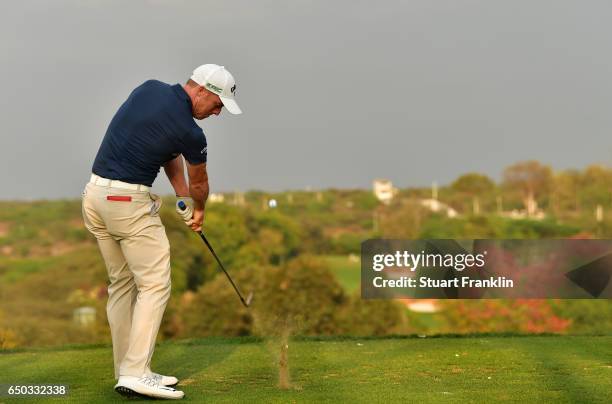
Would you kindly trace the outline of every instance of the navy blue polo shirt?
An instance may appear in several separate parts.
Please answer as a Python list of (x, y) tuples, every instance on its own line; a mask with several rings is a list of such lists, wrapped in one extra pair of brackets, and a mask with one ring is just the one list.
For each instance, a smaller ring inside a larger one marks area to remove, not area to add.
[(191, 164), (205, 163), (207, 159), (207, 143), (203, 131), (195, 122), (192, 116), (192, 107), (190, 98), (180, 84), (171, 85), (155, 80), (149, 80), (136, 88), (118, 110), (109, 125), (93, 165), (93, 173), (105, 178), (136, 184), (151, 186), (163, 164), (181, 154)]

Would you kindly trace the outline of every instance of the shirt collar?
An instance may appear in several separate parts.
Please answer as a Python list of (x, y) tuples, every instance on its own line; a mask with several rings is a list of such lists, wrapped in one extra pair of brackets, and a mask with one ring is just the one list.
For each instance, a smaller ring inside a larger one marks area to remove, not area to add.
[(176, 84), (172, 86), (172, 88), (178, 97), (185, 102), (189, 109), (190, 115), (192, 111), (192, 104), (191, 99), (184, 89), (181, 84)]

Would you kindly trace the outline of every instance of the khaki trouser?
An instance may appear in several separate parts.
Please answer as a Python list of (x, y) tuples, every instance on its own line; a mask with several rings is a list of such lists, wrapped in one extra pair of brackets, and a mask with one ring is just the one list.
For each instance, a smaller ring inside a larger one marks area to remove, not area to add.
[[(89, 183), (84, 190), (82, 204), (84, 221), (87, 228), (96, 238), (107, 269), (110, 282), (108, 289), (107, 315), (110, 326), (113, 345), (115, 376), (140, 376), (149, 371), (156, 338), (165, 308), (170, 295), (170, 249), (165, 230), (158, 213), (161, 202), (159, 197), (146, 191), (134, 191), (102, 186)], [(108, 200), (109, 195), (113, 197), (125, 200)]]

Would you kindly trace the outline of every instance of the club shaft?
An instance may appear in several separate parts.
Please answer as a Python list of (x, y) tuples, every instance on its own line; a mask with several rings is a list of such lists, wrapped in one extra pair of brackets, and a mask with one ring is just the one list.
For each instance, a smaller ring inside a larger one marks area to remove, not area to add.
[(224, 273), (239, 297), (242, 303), (245, 307), (249, 307), (241, 293), (237, 287), (229, 274), (224, 267), (222, 263), (215, 252), (213, 248), (205, 236), (203, 232), (199, 232), (199, 234), (202, 239), (214, 257)]

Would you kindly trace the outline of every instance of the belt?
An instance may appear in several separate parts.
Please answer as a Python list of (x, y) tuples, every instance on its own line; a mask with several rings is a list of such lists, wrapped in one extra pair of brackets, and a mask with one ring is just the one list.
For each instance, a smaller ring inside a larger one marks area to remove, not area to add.
[(99, 176), (95, 174), (92, 174), (89, 182), (101, 186), (115, 188), (145, 192), (150, 190), (149, 186), (138, 184), (133, 184), (117, 180), (112, 180), (105, 178)]

